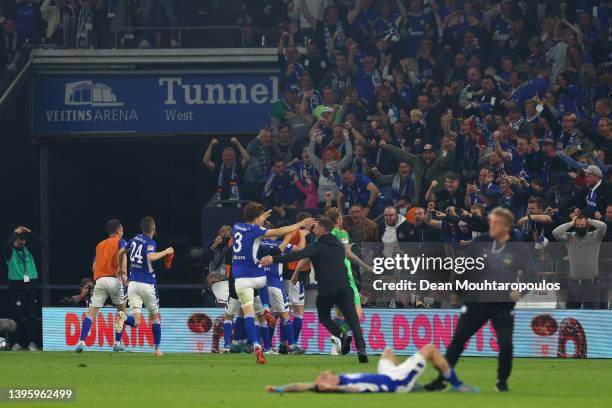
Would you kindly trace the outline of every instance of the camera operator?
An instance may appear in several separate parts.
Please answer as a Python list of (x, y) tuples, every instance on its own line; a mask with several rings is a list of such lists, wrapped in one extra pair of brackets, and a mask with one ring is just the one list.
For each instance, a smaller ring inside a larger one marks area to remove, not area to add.
[(208, 275), (217, 272), (225, 274), (225, 256), (231, 236), (231, 226), (227, 225), (223, 225), (219, 229), (216, 237), (205, 244), (202, 251), (202, 263), (208, 267)]

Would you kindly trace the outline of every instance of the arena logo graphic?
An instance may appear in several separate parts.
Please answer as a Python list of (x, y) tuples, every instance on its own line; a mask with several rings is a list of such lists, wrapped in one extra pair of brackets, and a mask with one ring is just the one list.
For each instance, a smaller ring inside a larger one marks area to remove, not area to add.
[[(165, 88), (166, 94), (164, 105), (175, 105), (182, 103), (189, 105), (222, 105), (255, 104), (263, 104), (276, 102), (279, 98), (278, 89), (278, 78), (271, 75), (269, 84), (259, 82), (254, 84), (249, 85), (244, 83), (220, 83), (196, 84), (185, 83), (181, 77), (159, 77), (159, 86)], [(177, 98), (180, 98), (177, 103)]]
[(114, 122), (138, 120), (138, 115), (134, 109), (121, 109), (125, 104), (118, 100), (115, 91), (109, 86), (103, 83), (90, 80), (84, 80), (82, 81), (70, 82), (65, 85), (64, 100), (64, 105), (76, 108), (71, 109), (46, 110), (45, 114), (48, 122), (94, 122), (109, 121)]

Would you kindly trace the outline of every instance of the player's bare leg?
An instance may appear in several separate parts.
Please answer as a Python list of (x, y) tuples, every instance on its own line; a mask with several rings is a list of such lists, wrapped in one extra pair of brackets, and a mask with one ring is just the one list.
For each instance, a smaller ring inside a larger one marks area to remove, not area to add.
[(124, 348), (121, 342), (121, 338), (123, 333), (126, 317), (126, 302), (116, 306), (117, 310), (115, 325), (115, 342), (113, 346), (113, 352), (123, 352)]

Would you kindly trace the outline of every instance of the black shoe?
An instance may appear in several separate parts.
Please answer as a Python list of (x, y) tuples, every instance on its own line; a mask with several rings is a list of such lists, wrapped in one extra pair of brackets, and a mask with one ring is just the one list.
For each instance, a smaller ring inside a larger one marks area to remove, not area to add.
[(496, 384), (495, 388), (497, 392), (509, 392), (509, 389), (507, 383), (498, 381)]
[(348, 333), (343, 333), (341, 339), (342, 344), (341, 349), (342, 356), (347, 354), (351, 352), (351, 346), (352, 336), (347, 334)]
[(439, 377), (434, 380), (428, 384), (427, 384), (423, 387), (428, 391), (440, 391), (445, 389), (446, 385), (443, 378)]
[(364, 352), (358, 352), (358, 357), (359, 363), (362, 363), (366, 364), (369, 362), (367, 354)]
[(285, 343), (281, 343), (279, 346), (278, 351), (279, 354), (288, 354), (288, 348), (286, 344)]

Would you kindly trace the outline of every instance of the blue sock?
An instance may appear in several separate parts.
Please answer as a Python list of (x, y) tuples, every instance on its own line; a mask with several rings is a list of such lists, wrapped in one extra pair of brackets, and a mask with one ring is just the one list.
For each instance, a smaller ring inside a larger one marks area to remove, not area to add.
[(229, 348), (232, 341), (232, 321), (230, 320), (225, 320), (223, 325), (224, 341), (224, 348)]
[(271, 339), (269, 329), (269, 327), (265, 323), (259, 326), (259, 328), (260, 334), (263, 342), (264, 348), (267, 352), (271, 347)]
[(264, 307), (265, 308), (269, 308), (270, 303), (268, 287), (264, 285), (264, 287), (258, 290), (259, 295), (261, 302)]
[(153, 335), (155, 349), (157, 350), (159, 347), (161, 339), (161, 326), (160, 322), (157, 322), (153, 321), (151, 326)]
[(128, 316), (125, 321), (125, 324), (132, 327), (135, 327), (136, 323), (135, 318), (132, 316)]
[(123, 332), (123, 328), (121, 331), (117, 332), (115, 332), (115, 342), (118, 343), (121, 341)]
[(82, 324), (82, 328), (80, 337), (80, 341), (84, 341), (85, 339), (88, 335), (92, 325), (92, 321), (90, 317), (86, 316), (83, 320)]
[(254, 346), (259, 345), (259, 337), (257, 328), (255, 323), (255, 319), (254, 315), (244, 315), (244, 321), (246, 329), (248, 342)]
[(453, 367), (449, 367), (449, 369), (444, 373), (442, 375), (446, 380), (450, 382), (453, 387), (458, 387), (462, 385), (462, 381), (459, 380)]
[(283, 336), (285, 340), (286, 340), (289, 347), (294, 346), (294, 337), (293, 328), (292, 324), (290, 320), (285, 320), (287, 321), (282, 321), (281, 326), (281, 333), (283, 333)]
[(294, 315), (293, 321), (292, 326), (293, 324), (294, 339), (297, 344), (299, 337), (302, 327), (302, 315)]
[(238, 317), (236, 318), (235, 325), (235, 330), (236, 330), (235, 334), (235, 338), (238, 342), (246, 338), (246, 332), (245, 328), (244, 317)]

